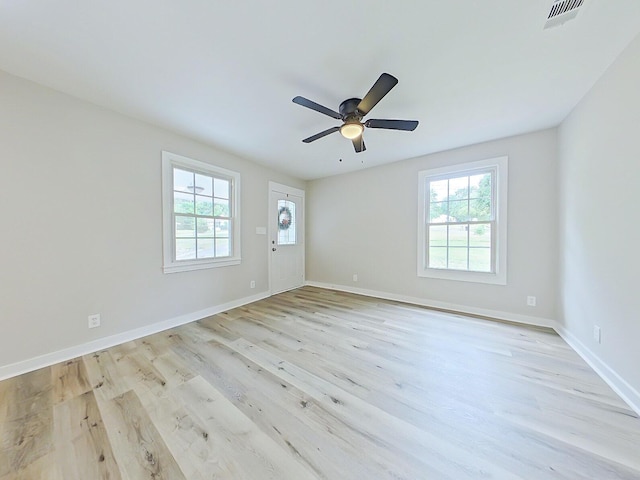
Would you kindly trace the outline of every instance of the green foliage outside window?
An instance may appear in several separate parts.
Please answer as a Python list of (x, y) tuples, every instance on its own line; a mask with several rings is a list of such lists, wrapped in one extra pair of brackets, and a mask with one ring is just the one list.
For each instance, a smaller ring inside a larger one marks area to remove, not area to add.
[[(222, 200), (214, 199), (213, 208), (211, 201), (199, 201), (195, 202), (195, 214), (200, 215), (211, 216), (213, 212), (213, 217), (229, 217), (229, 209), (228, 200)], [(174, 207), (175, 213), (194, 214), (194, 202), (192, 199), (180, 198), (174, 198)], [(177, 229), (193, 229), (193, 218), (181, 216), (177, 217)], [(200, 221), (198, 231), (203, 232), (208, 230), (206, 223)]]
[[(435, 219), (442, 218), (444, 222), (456, 222), (479, 221), (490, 220), (491, 216), (491, 174), (488, 173), (483, 175), (477, 185), (472, 185), (468, 187), (458, 189), (448, 196), (442, 201), (438, 201), (438, 194), (432, 187), (430, 193), (430, 219)], [(441, 223), (439, 220), (433, 223)], [(484, 232), (478, 231), (478, 235)], [(477, 227), (481, 229), (483, 225)]]

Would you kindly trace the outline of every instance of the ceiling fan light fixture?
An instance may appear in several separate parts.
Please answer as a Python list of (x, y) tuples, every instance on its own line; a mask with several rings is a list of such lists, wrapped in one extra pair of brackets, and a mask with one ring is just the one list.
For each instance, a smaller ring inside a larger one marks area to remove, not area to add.
[(360, 136), (364, 129), (363, 125), (358, 122), (356, 123), (346, 123), (340, 127), (340, 132), (342, 136), (348, 139), (352, 140)]

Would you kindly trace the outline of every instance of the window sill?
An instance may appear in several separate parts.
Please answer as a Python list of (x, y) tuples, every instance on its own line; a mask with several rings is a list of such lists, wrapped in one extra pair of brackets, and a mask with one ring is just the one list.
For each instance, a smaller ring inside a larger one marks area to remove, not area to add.
[(234, 257), (232, 258), (218, 259), (208, 260), (210, 261), (204, 260), (191, 261), (177, 262), (163, 266), (163, 270), (164, 274), (207, 269), (237, 265), (241, 263), (241, 257)]
[(480, 283), (500, 285), (507, 285), (506, 273), (501, 274), (497, 273), (490, 273), (463, 271), (459, 271), (440, 269), (435, 269), (429, 268), (427, 269), (418, 270), (418, 277), (440, 279), (476, 283)]

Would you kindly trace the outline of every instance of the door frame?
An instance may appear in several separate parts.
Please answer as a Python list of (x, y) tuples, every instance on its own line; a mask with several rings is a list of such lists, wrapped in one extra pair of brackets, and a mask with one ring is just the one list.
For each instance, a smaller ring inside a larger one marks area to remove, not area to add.
[(272, 246), (271, 241), (276, 237), (277, 233), (275, 230), (277, 223), (277, 217), (275, 211), (271, 207), (271, 203), (272, 193), (278, 193), (288, 195), (293, 195), (301, 198), (301, 228), (299, 223), (298, 226), (299, 237), (302, 244), (302, 286), (306, 281), (306, 261), (305, 257), (306, 251), (306, 237), (305, 226), (306, 222), (305, 207), (305, 191), (294, 187), (272, 181), (269, 181), (268, 196), (267, 202), (268, 208), (268, 224), (267, 231), (268, 239), (267, 243), (268, 263), (268, 276), (269, 296), (273, 295), (272, 286)]

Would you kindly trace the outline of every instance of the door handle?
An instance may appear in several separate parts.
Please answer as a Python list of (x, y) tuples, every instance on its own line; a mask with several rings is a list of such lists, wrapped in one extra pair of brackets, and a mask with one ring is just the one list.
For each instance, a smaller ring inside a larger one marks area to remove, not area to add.
[(272, 247), (272, 251), (275, 252), (276, 250), (275, 246), (273, 249)]

